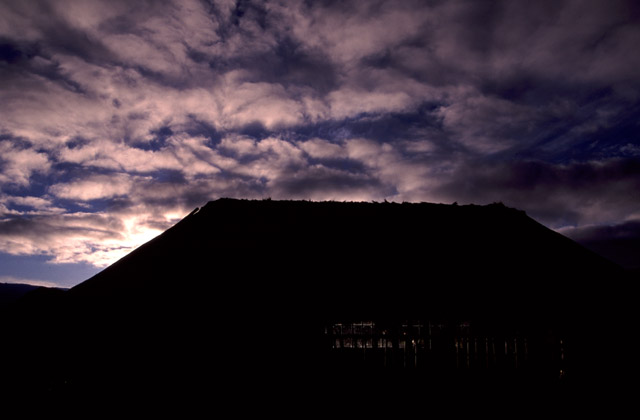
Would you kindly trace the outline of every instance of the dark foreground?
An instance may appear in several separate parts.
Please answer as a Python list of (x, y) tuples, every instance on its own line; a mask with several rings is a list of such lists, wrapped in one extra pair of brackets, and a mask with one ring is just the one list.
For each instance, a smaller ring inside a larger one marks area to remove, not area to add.
[(219, 200), (188, 216), (182, 222), (91, 279), (67, 292), (35, 295), (4, 311), (2, 394), (61, 404), (77, 401), (143, 402), (157, 408), (165, 406), (233, 408), (237, 413), (263, 411), (336, 414), (345, 407), (362, 412), (445, 409), (454, 413), (481, 405), (497, 411), (517, 406), (522, 412), (543, 411), (551, 406), (576, 413), (597, 407), (621, 407), (628, 397), (626, 378), (635, 372), (634, 311), (628, 280), (618, 267), (538, 224), (521, 212), (501, 206), (453, 206), (418, 204), (323, 203)]

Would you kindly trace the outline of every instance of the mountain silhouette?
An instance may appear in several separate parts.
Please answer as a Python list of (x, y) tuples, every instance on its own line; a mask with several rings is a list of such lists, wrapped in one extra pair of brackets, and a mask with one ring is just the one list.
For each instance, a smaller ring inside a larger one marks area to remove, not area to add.
[(40, 286), (29, 285), (31, 284), (7, 283), (0, 283), (0, 308), (10, 304), (16, 301), (26, 294), (38, 288)]
[[(391, 392), (390, 382), (432, 387), (464, 383), (475, 390), (490, 385), (568, 388), (617, 380), (610, 375), (628, 362), (612, 356), (611, 346), (632, 316), (625, 274), (618, 266), (537, 223), (523, 212), (496, 203), (488, 206), (397, 203), (358, 203), (220, 199), (194, 211), (177, 224), (90, 279), (38, 306), (8, 313), (10, 345), (3, 347), (4, 358), (17, 361), (4, 383), (13, 389), (63, 394), (121, 391), (203, 395), (213, 391), (222, 401), (242, 395), (276, 404), (281, 395), (309, 396), (308, 386), (329, 380), (335, 384), (321, 398), (341, 390), (351, 396), (355, 388)], [(401, 337), (414, 326), (420, 329), (410, 341)]]

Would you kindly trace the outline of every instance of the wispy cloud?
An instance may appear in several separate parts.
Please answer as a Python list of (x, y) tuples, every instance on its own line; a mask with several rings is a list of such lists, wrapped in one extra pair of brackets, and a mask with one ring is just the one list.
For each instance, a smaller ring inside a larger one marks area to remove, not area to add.
[(522, 161), (494, 164), (470, 163), (460, 166), (445, 180), (438, 187), (438, 194), (451, 198), (458, 197), (465, 201), (482, 203), (501, 201), (520, 208), (525, 208), (538, 219), (553, 227), (586, 225), (591, 224), (608, 224), (624, 220), (634, 214), (638, 214), (638, 198), (636, 193), (640, 188), (640, 161), (618, 158), (609, 159), (576, 163), (560, 164), (545, 163), (538, 161)]
[(8, 140), (0, 140), (0, 162), (2, 169), (0, 173), (0, 184), (7, 185), (28, 186), (31, 177), (34, 173), (43, 172), (47, 172), (50, 168), (51, 164), (47, 155), (35, 150), (27, 144), (17, 144)]
[(102, 267), (114, 262), (141, 244), (155, 237), (160, 231), (150, 227), (146, 215), (141, 216), (123, 215), (107, 215), (99, 213), (70, 213), (63, 215), (48, 215), (7, 219), (0, 221), (0, 248), (7, 253), (17, 255), (47, 255), (56, 263), (73, 263), (84, 262)]

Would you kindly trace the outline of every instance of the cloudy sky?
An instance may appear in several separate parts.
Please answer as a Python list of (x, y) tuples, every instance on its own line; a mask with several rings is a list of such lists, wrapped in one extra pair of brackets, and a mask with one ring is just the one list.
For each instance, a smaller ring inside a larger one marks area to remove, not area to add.
[(258, 1), (0, 0), (0, 280), (71, 286), (83, 280), (175, 223), (192, 209), (218, 197), (330, 200), (423, 201), (485, 204), (498, 201), (524, 210), (543, 224), (584, 242), (617, 249), (624, 264), (637, 266), (640, 249), (640, 73), (640, 3), (632, 0), (520, 1)]

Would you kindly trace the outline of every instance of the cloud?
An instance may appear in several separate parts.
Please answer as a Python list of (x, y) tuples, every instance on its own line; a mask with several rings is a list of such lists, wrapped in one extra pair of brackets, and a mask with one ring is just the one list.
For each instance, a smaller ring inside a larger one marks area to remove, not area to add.
[[(442, 101), (441, 115), (453, 140), (491, 152), (503, 149), (537, 122), (526, 117), (532, 104), (511, 103), (536, 100), (540, 106), (540, 87), (553, 91), (564, 84), (576, 91), (585, 91), (585, 84), (576, 84), (574, 75), (585, 71), (556, 74), (556, 61), (567, 54), (548, 42), (584, 44), (612, 26), (605, 39), (615, 46), (579, 50), (585, 55), (577, 63), (607, 62), (607, 68), (620, 68), (621, 77), (603, 76), (599, 80), (633, 85), (633, 62), (615, 59), (624, 46), (633, 46), (634, 28), (622, 12), (622, 2), (593, 13), (577, 13), (586, 23), (596, 19), (590, 30), (570, 31), (578, 26), (569, 20), (577, 7), (570, 1), (563, 7), (528, 6), (525, 10), (497, 2), (491, 5), (451, 2), (426, 7), (420, 2), (344, 6), (273, 4), (262, 7), (249, 2), (234, 13), (224, 6), (205, 10), (201, 2), (154, 2), (143, 8), (121, 2), (108, 6), (104, 2), (72, 3), (69, 7), (49, 6), (50, 17), (62, 27), (49, 42), (42, 38), (49, 28), (38, 13), (7, 7), (17, 15), (33, 17), (23, 26), (37, 29), (32, 37), (40, 47), (24, 47), (7, 32), (8, 45), (23, 57), (16, 90), (8, 95), (17, 106), (7, 106), (6, 129), (15, 134), (50, 141), (50, 136), (66, 142), (71, 136), (148, 141), (152, 131), (164, 125), (179, 126), (192, 114), (220, 129), (235, 130), (255, 122), (269, 130), (329, 119), (353, 118), (363, 113), (408, 112), (426, 101)], [(517, 64), (539, 53), (551, 55), (545, 66)], [(24, 98), (22, 85), (37, 82), (45, 92)], [(37, 73), (35, 61), (46, 63), (52, 71)], [(522, 53), (529, 40), (535, 52)], [(548, 14), (562, 23), (544, 21)], [(87, 39), (87, 45), (69, 38)], [(531, 32), (519, 30), (518, 25), (529, 28)], [(499, 39), (495, 33), (512, 35)], [(497, 116), (492, 125), (486, 117)], [(541, 92), (544, 100), (550, 92)]]
[(537, 110), (528, 106), (516, 104), (504, 99), (486, 96), (476, 92), (466, 92), (447, 104), (440, 107), (437, 111), (437, 115), (441, 118), (443, 129), (450, 134), (450, 137), (474, 152), (485, 154), (491, 154), (511, 148), (530, 135), (531, 127), (536, 126)]
[(303, 150), (312, 158), (337, 158), (344, 157), (344, 151), (342, 146), (319, 138), (315, 138), (300, 143), (299, 146)]
[(558, 230), (563, 234), (576, 241), (595, 252), (626, 268), (632, 269), (636, 269), (640, 268), (640, 262), (638, 258), (640, 254), (640, 221), (638, 219), (627, 221), (623, 223), (610, 225), (591, 225), (580, 227), (569, 227)]
[(331, 112), (332, 116), (337, 119), (343, 119), (355, 115), (367, 113), (399, 112), (409, 110), (410, 106), (415, 104), (410, 95), (401, 91), (393, 91), (383, 92), (379, 90), (375, 91), (358, 90), (349, 88), (345, 88), (340, 90), (332, 92), (329, 97)]
[(71, 200), (86, 201), (109, 198), (127, 195), (131, 191), (133, 183), (136, 180), (124, 174), (117, 174), (113, 175), (98, 175), (92, 176), (87, 179), (78, 180), (73, 182), (67, 183), (54, 184), (49, 188), (49, 192), (53, 195), (59, 198)]
[(121, 224), (113, 218), (92, 214), (68, 214), (57, 216), (47, 216), (29, 218), (11, 219), (0, 222), (0, 244), (5, 252), (16, 255), (28, 255), (47, 254), (56, 249), (55, 257), (63, 262), (82, 252), (89, 254), (91, 246), (87, 243), (91, 241), (98, 243), (106, 240), (123, 239), (119, 232), (122, 228)]
[[(213, 150), (207, 146), (209, 139), (201, 136), (194, 137), (184, 134), (166, 137), (161, 145), (157, 145), (155, 150), (144, 150), (145, 143), (133, 145), (105, 140), (93, 140), (77, 146), (72, 143), (68, 146), (59, 148), (57, 154), (59, 161), (77, 164), (87, 168), (94, 168), (115, 171), (122, 171), (130, 173), (150, 173), (163, 170), (173, 170), (183, 172), (186, 176), (209, 175), (220, 171), (215, 164), (225, 161)], [(99, 182), (105, 180), (100, 177)]]
[(283, 139), (271, 137), (257, 141), (253, 141), (240, 137), (224, 139), (220, 145), (235, 154), (235, 160), (227, 159), (223, 166), (226, 171), (236, 175), (249, 177), (267, 182), (295, 172), (299, 168), (307, 164), (302, 151), (295, 145)]
[[(346, 141), (346, 148), (349, 158), (361, 163), (371, 175), (378, 179), (385, 188), (380, 191), (382, 196), (397, 201), (434, 201), (438, 196), (434, 194), (433, 190), (442, 180), (443, 175), (447, 173), (450, 160), (430, 157), (431, 147), (426, 148), (426, 152), (416, 150), (415, 143), (382, 143), (362, 138), (354, 138)], [(414, 146), (410, 154), (406, 153), (406, 148)]]
[(7, 216), (26, 215), (62, 214), (68, 211), (64, 208), (55, 206), (51, 198), (49, 197), (43, 197), (27, 196), (0, 194), (0, 218)]
[(394, 47), (402, 42), (420, 35), (422, 27), (430, 21), (429, 9), (419, 6), (419, 2), (377, 2), (373, 3), (347, 2), (342, 5), (335, 3), (328, 5), (318, 1), (308, 5), (303, 3), (276, 5), (278, 14), (291, 24), (291, 33), (298, 39), (304, 39), (307, 47), (325, 49), (333, 60), (344, 63), (352, 63), (362, 58)]
[(221, 97), (224, 101), (222, 109), (222, 123), (224, 127), (232, 128), (249, 124), (257, 121), (267, 129), (271, 129), (281, 125), (293, 125), (303, 120), (304, 108), (302, 104), (291, 98), (290, 94), (279, 84), (244, 82), (234, 78), (230, 79)]
[(36, 209), (48, 209), (53, 204), (49, 199), (41, 198), (42, 197), (24, 196), (25, 197), (19, 196), (21, 197), (7, 197), (7, 201), (11, 202), (17, 205), (30, 207)]
[(557, 228), (568, 225), (605, 224), (624, 219), (640, 210), (640, 202), (636, 193), (640, 187), (640, 164), (639, 160), (615, 158), (606, 160), (559, 165), (536, 161), (518, 161), (506, 163), (488, 164), (477, 162), (470, 162), (459, 164), (450, 177), (437, 187), (435, 192), (441, 197), (476, 203), (487, 203), (501, 201), (508, 205), (524, 209), (543, 222)]
[(146, 215), (137, 216), (123, 215), (107, 215), (103, 213), (69, 213), (62, 215), (49, 215), (24, 218), (14, 218), (0, 221), (0, 249), (11, 255), (44, 255), (50, 257), (53, 263), (75, 263), (84, 262), (100, 267), (108, 265), (130, 252), (136, 247), (151, 239), (161, 232), (156, 229), (143, 228)]
[(36, 151), (27, 144), (16, 144), (7, 140), (0, 140), (0, 184), (9, 185), (28, 186), (31, 176), (35, 173), (47, 172), (51, 166), (51, 162), (46, 154)]
[(553, 227), (621, 223), (640, 211), (637, 199), (640, 78), (638, 55), (631, 54), (640, 39), (640, 7), (626, 0), (545, 2), (403, 1), (234, 2), (89, 0), (85, 1), (0, 0), (0, 239), (0, 250), (19, 254), (42, 253), (57, 261), (85, 261), (102, 265), (160, 231), (197, 206), (221, 196), (362, 200), (502, 202), (523, 209)]
[(307, 199), (318, 201), (330, 200), (343, 201), (366, 201), (380, 197), (380, 181), (374, 177), (359, 173), (353, 173), (348, 171), (329, 168), (321, 165), (314, 165), (289, 176), (276, 179), (270, 189), (274, 198)]

